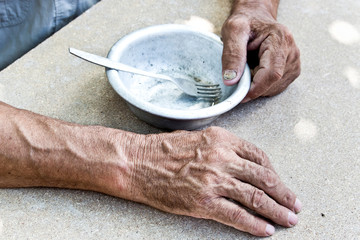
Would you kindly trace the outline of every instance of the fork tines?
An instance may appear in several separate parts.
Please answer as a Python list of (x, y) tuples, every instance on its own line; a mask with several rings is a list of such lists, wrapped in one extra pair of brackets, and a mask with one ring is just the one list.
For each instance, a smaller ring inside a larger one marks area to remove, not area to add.
[(206, 98), (219, 98), (221, 95), (221, 89), (219, 86), (219, 84), (200, 84), (196, 83), (197, 92), (199, 95), (199, 97)]

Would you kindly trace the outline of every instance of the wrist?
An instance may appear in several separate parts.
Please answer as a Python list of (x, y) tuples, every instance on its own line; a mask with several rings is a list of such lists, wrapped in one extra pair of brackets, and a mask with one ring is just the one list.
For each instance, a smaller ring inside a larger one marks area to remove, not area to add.
[(105, 193), (125, 199), (136, 201), (139, 201), (139, 193), (137, 190), (139, 186), (134, 176), (136, 173), (140, 164), (138, 163), (144, 161), (144, 154), (149, 151), (146, 146), (146, 135), (138, 134), (119, 130), (115, 130), (110, 137), (112, 144), (114, 144), (114, 149), (116, 149), (116, 153), (117, 159), (115, 164), (110, 167), (112, 173), (110, 179), (111, 183), (109, 187), (109, 191)]
[(275, 21), (277, 17), (277, 11), (279, 3), (279, 0), (234, 0), (231, 12), (231, 15), (236, 14), (241, 14), (246, 16), (250, 16), (254, 13), (258, 13), (262, 15), (263, 16), (267, 16), (273, 18)]
[(78, 164), (74, 167), (74, 171), (79, 178), (74, 179), (79, 189), (91, 190), (104, 193), (126, 199), (132, 199), (131, 192), (131, 176), (134, 163), (132, 154), (137, 151), (139, 145), (134, 143), (135, 139), (142, 139), (143, 135), (137, 134), (116, 129), (113, 129), (100, 126), (77, 126), (80, 128), (76, 137), (77, 141), (77, 145), (80, 149), (74, 151), (79, 152)]
[(127, 174), (126, 183), (124, 187), (123, 185), (125, 195), (120, 197), (139, 202), (149, 204), (147, 200), (146, 193), (151, 188), (148, 184), (156, 180), (151, 178), (152, 172), (157, 163), (161, 158), (159, 148), (160, 139), (158, 134), (152, 134), (146, 135), (130, 133), (126, 141), (122, 147), (125, 157), (123, 158), (127, 159)]

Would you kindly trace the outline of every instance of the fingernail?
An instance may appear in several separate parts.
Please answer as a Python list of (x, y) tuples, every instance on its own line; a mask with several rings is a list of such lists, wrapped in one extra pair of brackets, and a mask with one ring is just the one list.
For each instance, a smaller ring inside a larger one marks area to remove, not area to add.
[(269, 224), (267, 224), (266, 228), (266, 232), (268, 235), (269, 236), (273, 235), (275, 233), (275, 229), (274, 226), (273, 226)]
[(288, 215), (288, 221), (291, 226), (293, 226), (297, 224), (298, 223), (298, 219), (296, 215), (291, 211), (290, 211)]
[(237, 72), (233, 70), (225, 70), (223, 76), (224, 80), (231, 80), (235, 78), (236, 78), (237, 74)]
[(298, 199), (297, 198), (294, 205), (294, 209), (296, 213), (299, 213), (300, 212), (302, 208), (302, 204), (300, 200)]

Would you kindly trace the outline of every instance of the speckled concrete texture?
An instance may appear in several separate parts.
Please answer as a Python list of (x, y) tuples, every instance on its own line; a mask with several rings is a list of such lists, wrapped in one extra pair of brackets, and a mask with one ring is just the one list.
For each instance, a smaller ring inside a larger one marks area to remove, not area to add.
[[(262, 148), (270, 157), (282, 180), (297, 194), (304, 206), (297, 227), (287, 229), (277, 226), (273, 239), (357, 239), (360, 235), (360, 71), (360, 2), (355, 0), (345, 1), (306, 0), (302, 1), (281, 1), (278, 20), (290, 29), (301, 51), (302, 74), (284, 93), (272, 98), (261, 99), (239, 106), (216, 120), (212, 125), (221, 126)], [(146, 26), (165, 23), (179, 23), (197, 25), (219, 34), (221, 26), (229, 11), (230, 1), (217, 0), (145, 1), (104, 0), (0, 73), (0, 100), (15, 106), (60, 119), (83, 124), (95, 124), (142, 133), (156, 133), (161, 131), (137, 119), (130, 111), (123, 100), (117, 96), (107, 81), (104, 69), (71, 56), (67, 50), (70, 46), (105, 56), (112, 45), (122, 36), (132, 31)], [(0, 239), (252, 239), (249, 235), (212, 221), (168, 214), (146, 206), (97, 193), (71, 190), (41, 188), (0, 190)]]

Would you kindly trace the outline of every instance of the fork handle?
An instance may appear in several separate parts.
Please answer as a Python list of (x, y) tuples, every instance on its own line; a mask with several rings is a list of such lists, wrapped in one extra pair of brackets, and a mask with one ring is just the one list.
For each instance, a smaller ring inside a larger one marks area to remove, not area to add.
[(69, 52), (74, 55), (85, 60), (95, 64), (109, 68), (118, 70), (131, 73), (150, 77), (172, 81), (174, 80), (170, 77), (165, 75), (157, 74), (140, 70), (124, 64), (111, 60), (108, 58), (103, 57), (89, 53), (79, 50), (73, 48), (69, 48)]

